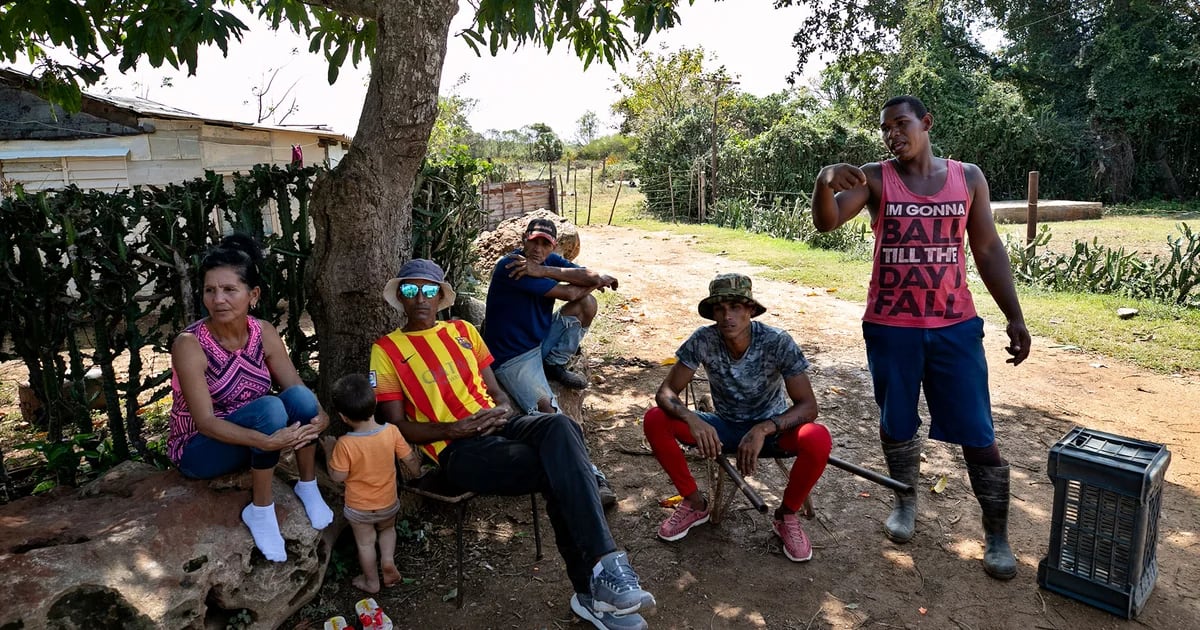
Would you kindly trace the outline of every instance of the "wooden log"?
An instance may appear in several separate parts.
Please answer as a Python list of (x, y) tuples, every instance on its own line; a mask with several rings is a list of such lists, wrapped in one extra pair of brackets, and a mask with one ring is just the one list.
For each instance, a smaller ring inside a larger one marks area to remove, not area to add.
[[(1101, 219), (1103, 214), (1103, 205), (1099, 202), (1091, 202), (1064, 200), (1038, 200), (1038, 222), (1068, 221)], [(1025, 199), (1015, 201), (995, 201), (991, 204), (994, 219), (996, 223), (1025, 223), (1028, 218), (1028, 204)]]

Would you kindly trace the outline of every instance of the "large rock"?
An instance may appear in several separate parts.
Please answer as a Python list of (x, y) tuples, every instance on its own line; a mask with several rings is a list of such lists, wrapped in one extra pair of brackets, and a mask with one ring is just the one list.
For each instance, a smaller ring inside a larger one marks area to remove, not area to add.
[(523, 233), (530, 220), (537, 218), (545, 218), (556, 222), (558, 246), (555, 252), (569, 260), (574, 260), (580, 252), (580, 241), (577, 227), (566, 218), (544, 209), (540, 209), (518, 217), (510, 218), (498, 224), (495, 230), (483, 232), (474, 242), (473, 248), (478, 256), (475, 271), (479, 279), (486, 283), (490, 281), (494, 266), (499, 259), (513, 250), (521, 247)]
[(477, 328), (481, 329), (485, 320), (486, 310), (486, 303), (485, 301), (465, 293), (459, 293), (451, 311), (453, 316), (467, 321)]
[(249, 531), (240, 520), (241, 510), (250, 500), (249, 472), (209, 482), (188, 480), (175, 471), (159, 471), (143, 463), (126, 462), (75, 494), (60, 492), (51, 497), (27, 497), (0, 508), (0, 599), (0, 628), (224, 628), (231, 617), (244, 609), (252, 620), (248, 628), (274, 628), (317, 594), (339, 529), (345, 523), (335, 505), (338, 520), (323, 532), (314, 530), (289, 484), (278, 478), (274, 482), (275, 502), (289, 558), (284, 564), (267, 561), (254, 547)]

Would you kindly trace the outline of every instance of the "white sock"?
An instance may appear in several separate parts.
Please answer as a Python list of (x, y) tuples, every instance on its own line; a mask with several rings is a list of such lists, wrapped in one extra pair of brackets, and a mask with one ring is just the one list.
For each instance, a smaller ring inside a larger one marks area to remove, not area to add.
[(298, 481), (295, 486), (295, 492), (303, 504), (313, 527), (318, 530), (322, 530), (331, 523), (334, 517), (333, 513), (321, 496), (316, 480), (308, 481)]
[(287, 559), (284, 540), (280, 532), (273, 503), (267, 506), (257, 506), (251, 503), (242, 511), (242, 520), (249, 528), (256, 546), (264, 555), (267, 559), (276, 562), (285, 562)]

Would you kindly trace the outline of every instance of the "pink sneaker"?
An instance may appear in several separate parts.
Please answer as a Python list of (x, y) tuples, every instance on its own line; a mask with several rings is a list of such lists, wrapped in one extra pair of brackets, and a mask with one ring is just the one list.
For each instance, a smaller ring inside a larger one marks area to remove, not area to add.
[(674, 513), (661, 524), (657, 536), (664, 541), (676, 541), (686, 536), (692, 527), (703, 524), (709, 521), (709, 510), (698, 510), (689, 506), (685, 503), (681, 503), (676, 506)]
[(781, 538), (785, 555), (794, 562), (804, 562), (810, 560), (813, 554), (811, 542), (802, 528), (796, 514), (785, 514), (783, 518), (774, 520), (773, 527), (776, 534)]

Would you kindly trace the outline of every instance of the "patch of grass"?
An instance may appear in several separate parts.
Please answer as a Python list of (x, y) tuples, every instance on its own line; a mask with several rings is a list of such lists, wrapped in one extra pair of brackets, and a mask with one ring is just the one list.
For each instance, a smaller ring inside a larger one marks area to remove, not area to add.
[[(1200, 311), (1167, 305), (1147, 300), (1135, 300), (1119, 296), (1071, 293), (1057, 293), (1019, 285), (1020, 298), (1027, 325), (1033, 334), (1054, 339), (1058, 344), (1076, 346), (1084, 351), (1096, 353), (1127, 361), (1157, 372), (1176, 373), (1184, 371), (1200, 371), (1200, 334)], [(1002, 315), (985, 291), (973, 285), (977, 308), (982, 316), (992, 322), (1003, 322)], [(1120, 319), (1115, 312), (1120, 306), (1139, 309), (1137, 316), (1127, 320)], [(1041, 352), (1047, 349), (1034, 346), (1033, 352)]]
[(1192, 201), (1188, 202), (1174, 201), (1151, 200), (1125, 204), (1116, 204), (1104, 206), (1104, 212), (1105, 216), (1114, 215), (1163, 215), (1185, 213), (1200, 214), (1200, 202)]
[[(1200, 371), (1200, 334), (1200, 311), (1118, 296), (1051, 292), (1019, 284), (1018, 289), (1027, 324), (1034, 334), (1051, 338), (1056, 344), (1077, 346), (1083, 351), (1107, 355), (1159, 372)], [(865, 301), (871, 267), (870, 260), (837, 252), (814, 249), (802, 244), (744, 232), (704, 225), (664, 223), (644, 216), (631, 215), (628, 226), (694, 236), (698, 249), (767, 267), (765, 277), (836, 291), (836, 297), (860, 303)], [(971, 286), (979, 313), (991, 322), (1003, 322), (1002, 315), (979, 280), (973, 279)], [(1172, 224), (1160, 219), (1158, 225), (1130, 217), (1137, 229), (1146, 232)], [(1139, 308), (1139, 316), (1123, 321), (1115, 315), (1118, 307)], [(1091, 228), (1102, 223), (1095, 221), (1065, 222), (1082, 237), (1085, 227)]]
[[(1166, 258), (1171, 252), (1166, 238), (1178, 236), (1177, 224), (1187, 221), (1187, 217), (1180, 215), (1156, 215), (1152, 216), (1111, 216), (1098, 220), (1051, 222), (1040, 224), (1047, 226), (1052, 236), (1046, 249), (1058, 253), (1073, 252), (1075, 240), (1091, 243), (1094, 238), (1102, 245), (1115, 249), (1122, 247), (1128, 252), (1137, 252), (1146, 258), (1156, 255)], [(1024, 242), (1027, 227), (1022, 224), (1003, 224), (997, 226), (1002, 239), (1007, 234)], [(1199, 214), (1191, 219), (1200, 219)]]

